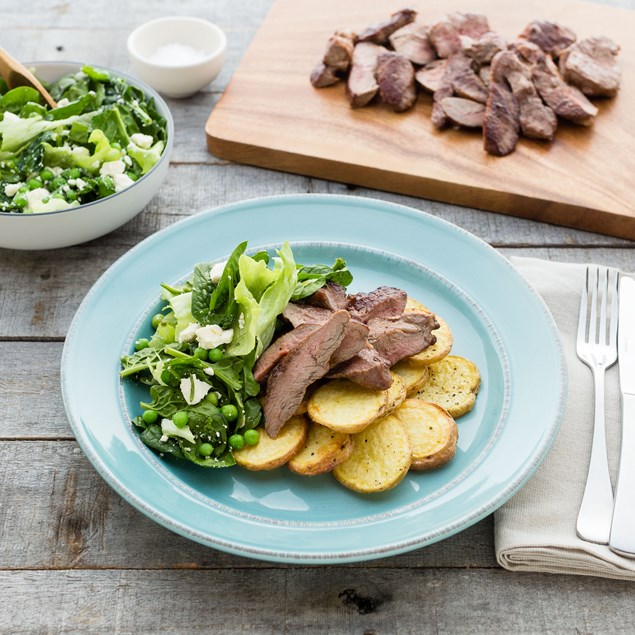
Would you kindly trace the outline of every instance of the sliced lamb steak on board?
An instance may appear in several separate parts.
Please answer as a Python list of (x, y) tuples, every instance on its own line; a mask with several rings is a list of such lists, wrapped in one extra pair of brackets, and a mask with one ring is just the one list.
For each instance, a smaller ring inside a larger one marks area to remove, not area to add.
[(468, 99), (456, 97), (449, 97), (441, 100), (440, 104), (445, 114), (451, 122), (459, 126), (470, 128), (482, 128), (483, 124), (485, 109), (485, 105), (481, 103)]
[(519, 37), (528, 41), (536, 45), (544, 52), (553, 56), (558, 57), (561, 52), (575, 42), (577, 38), (575, 33), (571, 30), (556, 23), (547, 21), (534, 20), (526, 27)]
[(436, 59), (437, 55), (428, 35), (428, 30), (426, 26), (422, 24), (411, 23), (396, 31), (389, 37), (389, 41), (395, 51), (410, 60), (413, 64), (420, 65), (424, 65), (429, 63)]
[(608, 37), (592, 37), (580, 41), (573, 44), (561, 54), (559, 61), (559, 68), (564, 80), (579, 89), (587, 96), (602, 97), (614, 97), (619, 89), (621, 78), (621, 72), (615, 59), (621, 48)]
[(394, 32), (408, 24), (414, 22), (418, 13), (411, 9), (404, 9), (391, 15), (389, 19), (373, 24), (361, 32), (358, 37), (358, 42), (371, 42), (377, 44), (386, 44), (389, 38)]
[(375, 78), (379, 54), (388, 51), (385, 48), (370, 42), (360, 42), (355, 46), (352, 58), (351, 70), (348, 77), (347, 86), (347, 92), (349, 99), (350, 105), (354, 108), (366, 106), (375, 96), (379, 90), (379, 86)]
[(414, 69), (411, 62), (401, 54), (394, 52), (381, 53), (378, 59), (376, 75), (381, 97), (384, 102), (392, 107), (395, 112), (402, 112), (412, 107), (416, 100), (416, 92), (414, 74)]

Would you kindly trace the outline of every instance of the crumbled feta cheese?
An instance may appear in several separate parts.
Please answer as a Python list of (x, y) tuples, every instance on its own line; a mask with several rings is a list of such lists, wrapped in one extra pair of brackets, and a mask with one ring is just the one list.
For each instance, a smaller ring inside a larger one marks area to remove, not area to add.
[(192, 443), (197, 442), (189, 427), (187, 425), (182, 428), (178, 428), (171, 419), (162, 419), (161, 428), (163, 435), (170, 437), (180, 437)]
[(4, 190), (5, 195), (8, 197), (12, 197), (16, 194), (20, 187), (22, 187), (23, 183), (16, 183), (14, 184), (9, 184), (5, 185)]
[(112, 161), (104, 162), (101, 167), (99, 173), (103, 176), (113, 176), (119, 174), (123, 174), (125, 171), (125, 163), (121, 160)]
[(135, 133), (130, 136), (130, 140), (136, 145), (141, 148), (145, 149), (149, 149), (152, 145), (153, 140), (152, 136), (140, 133)]
[(203, 369), (203, 371), (204, 373), (210, 376), (212, 376), (215, 374), (214, 369), (210, 367), (207, 367)]
[(64, 107), (70, 104), (70, 103), (69, 99), (65, 98), (61, 98), (57, 103), (57, 107), (60, 108)]
[(134, 184), (134, 182), (128, 175), (124, 174), (114, 174), (113, 177), (115, 192), (118, 192), (125, 189), (130, 186)]
[(45, 188), (36, 188), (25, 193), (27, 199), (28, 205), (31, 209), (46, 198), (50, 198), (50, 192)]
[(220, 280), (224, 269), (228, 261), (224, 261), (213, 265), (210, 271), (210, 278), (213, 284), (217, 284)]
[(58, 166), (54, 166), (49, 168), (52, 173), (53, 173), (54, 177), (57, 177), (61, 175), (64, 169)]
[(233, 338), (233, 329), (224, 330), (218, 325), (214, 324), (198, 328), (195, 333), (200, 347), (207, 349), (213, 349), (223, 344), (227, 344), (231, 342)]
[(132, 161), (130, 157), (127, 154), (123, 156), (122, 159), (127, 166), (132, 166)]
[(165, 443), (167, 442), (169, 438), (168, 436), (164, 434), (164, 435), (161, 436), (160, 441), (160, 442)]
[(196, 322), (192, 322), (178, 334), (178, 342), (189, 342), (194, 340), (196, 336), (196, 331), (200, 328), (200, 324)]
[(194, 375), (188, 376), (190, 377), (184, 378), (180, 381), (180, 390), (186, 402), (190, 405), (194, 405), (200, 402), (212, 388), (209, 384), (200, 380)]
[[(89, 149), (83, 146), (73, 146), (70, 151), (74, 155), (80, 158), (88, 158), (90, 155)], [(63, 147), (67, 147), (69, 146), (65, 146)]]

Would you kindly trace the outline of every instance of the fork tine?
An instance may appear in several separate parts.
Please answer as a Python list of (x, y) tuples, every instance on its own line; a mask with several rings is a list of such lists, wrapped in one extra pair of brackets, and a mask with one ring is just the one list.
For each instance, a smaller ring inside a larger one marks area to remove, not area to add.
[(589, 267), (586, 268), (585, 280), (582, 291), (581, 298), (579, 315), (578, 326), (577, 341), (582, 342), (586, 340), (587, 321), (588, 301), (589, 277)]
[(593, 276), (589, 275), (589, 285), (591, 288), (591, 298), (590, 317), (588, 327), (588, 333), (587, 340), (588, 342), (597, 343), (598, 339), (597, 316), (597, 299), (598, 293), (599, 271), (598, 267), (589, 270), (589, 274), (593, 273)]
[(598, 269), (598, 291), (600, 295), (600, 320), (598, 324), (598, 334), (597, 343), (601, 345), (608, 345), (608, 329), (607, 310), (609, 285), (608, 280), (608, 268), (603, 267)]
[(612, 269), (610, 273), (610, 280), (609, 284), (611, 289), (612, 296), (611, 305), (610, 330), (609, 335), (609, 343), (611, 346), (615, 345), (617, 340), (618, 320), (618, 290), (619, 278), (617, 269)]

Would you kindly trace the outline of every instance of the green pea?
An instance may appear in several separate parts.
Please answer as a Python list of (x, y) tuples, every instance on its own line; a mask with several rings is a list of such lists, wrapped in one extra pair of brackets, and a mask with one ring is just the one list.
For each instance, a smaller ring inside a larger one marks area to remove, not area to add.
[(245, 444), (245, 440), (243, 436), (239, 434), (234, 434), (229, 437), (228, 441), (231, 448), (235, 450), (239, 450), (243, 448)]
[(22, 195), (16, 194), (13, 199), (13, 204), (19, 208), (23, 208), (27, 206), (28, 202), (27, 198), (26, 197)]
[(223, 356), (223, 351), (219, 348), (215, 348), (208, 351), (208, 358), (211, 362), (215, 363), (221, 360)]
[(250, 446), (258, 445), (260, 435), (258, 431), (259, 430), (252, 429), (245, 431), (244, 436), (245, 443)]
[(69, 191), (65, 193), (66, 197), (66, 198), (70, 203), (78, 198), (78, 196), (77, 192), (73, 190), (69, 190)]
[(76, 179), (81, 177), (81, 170), (78, 168), (72, 168), (68, 170), (68, 171), (64, 173), (67, 174), (69, 179)]
[(174, 386), (178, 384), (179, 382), (178, 378), (174, 377), (172, 373), (168, 369), (164, 369), (161, 374), (161, 380), (164, 384)]
[(138, 351), (142, 350), (148, 347), (149, 345), (149, 340), (146, 338), (141, 338), (135, 341), (135, 350)]
[(172, 418), (173, 423), (179, 428), (183, 428), (188, 424), (189, 418), (187, 411), (177, 411)]
[(51, 181), (50, 186), (53, 189), (58, 189), (62, 187), (62, 186), (66, 184), (66, 180), (62, 177), (56, 177)]
[(48, 181), (54, 178), (54, 175), (52, 171), (46, 168), (40, 172), (39, 176), (42, 181)]
[(198, 448), (198, 452), (203, 458), (207, 458), (208, 457), (212, 454), (213, 450), (213, 446), (211, 444), (207, 443), (202, 443)]
[(151, 424), (156, 422), (158, 418), (158, 414), (155, 410), (149, 409), (144, 411), (142, 415), (142, 419), (147, 423)]
[(228, 404), (221, 407), (221, 413), (227, 421), (234, 421), (238, 415), (238, 411), (236, 407), (232, 404)]
[(152, 318), (151, 324), (154, 329), (158, 328), (159, 325), (163, 319), (163, 315), (160, 313), (156, 313)]
[(18, 194), (28, 192), (29, 190), (28, 186), (24, 185), (22, 185), (17, 191)]
[(42, 180), (39, 178), (32, 178), (27, 181), (27, 185), (30, 190), (34, 190), (39, 188), (42, 187)]
[(215, 392), (211, 392), (206, 395), (205, 400), (213, 405), (217, 406), (219, 401), (218, 394)]
[(194, 351), (194, 356), (199, 359), (204, 360), (208, 359), (207, 358), (208, 352), (205, 348), (197, 347)]

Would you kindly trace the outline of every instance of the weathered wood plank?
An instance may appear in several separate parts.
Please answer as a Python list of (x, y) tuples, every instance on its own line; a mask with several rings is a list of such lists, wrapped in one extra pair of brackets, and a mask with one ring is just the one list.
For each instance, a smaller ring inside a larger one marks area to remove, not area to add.
[(229, 570), (183, 571), (36, 571), (0, 572), (0, 587), (11, 601), (4, 603), (2, 623), (19, 626), (16, 632), (95, 633), (205, 633), (234, 634), (240, 632), (267, 633), (358, 633), (433, 634), (584, 633), (625, 633), (635, 631), (632, 588), (627, 582), (528, 574), (515, 575), (499, 570), (432, 570), (366, 569), (362, 575), (354, 568), (292, 568), (280, 571), (235, 569)]
[[(178, 536), (147, 518), (118, 496), (96, 472), (74, 441), (0, 441), (0, 569), (31, 568), (215, 568), (272, 566), (256, 561), (223, 553)], [(444, 541), (410, 553), (373, 562), (373, 567), (497, 567), (493, 550), (493, 522), (491, 517), (465, 531)]]

